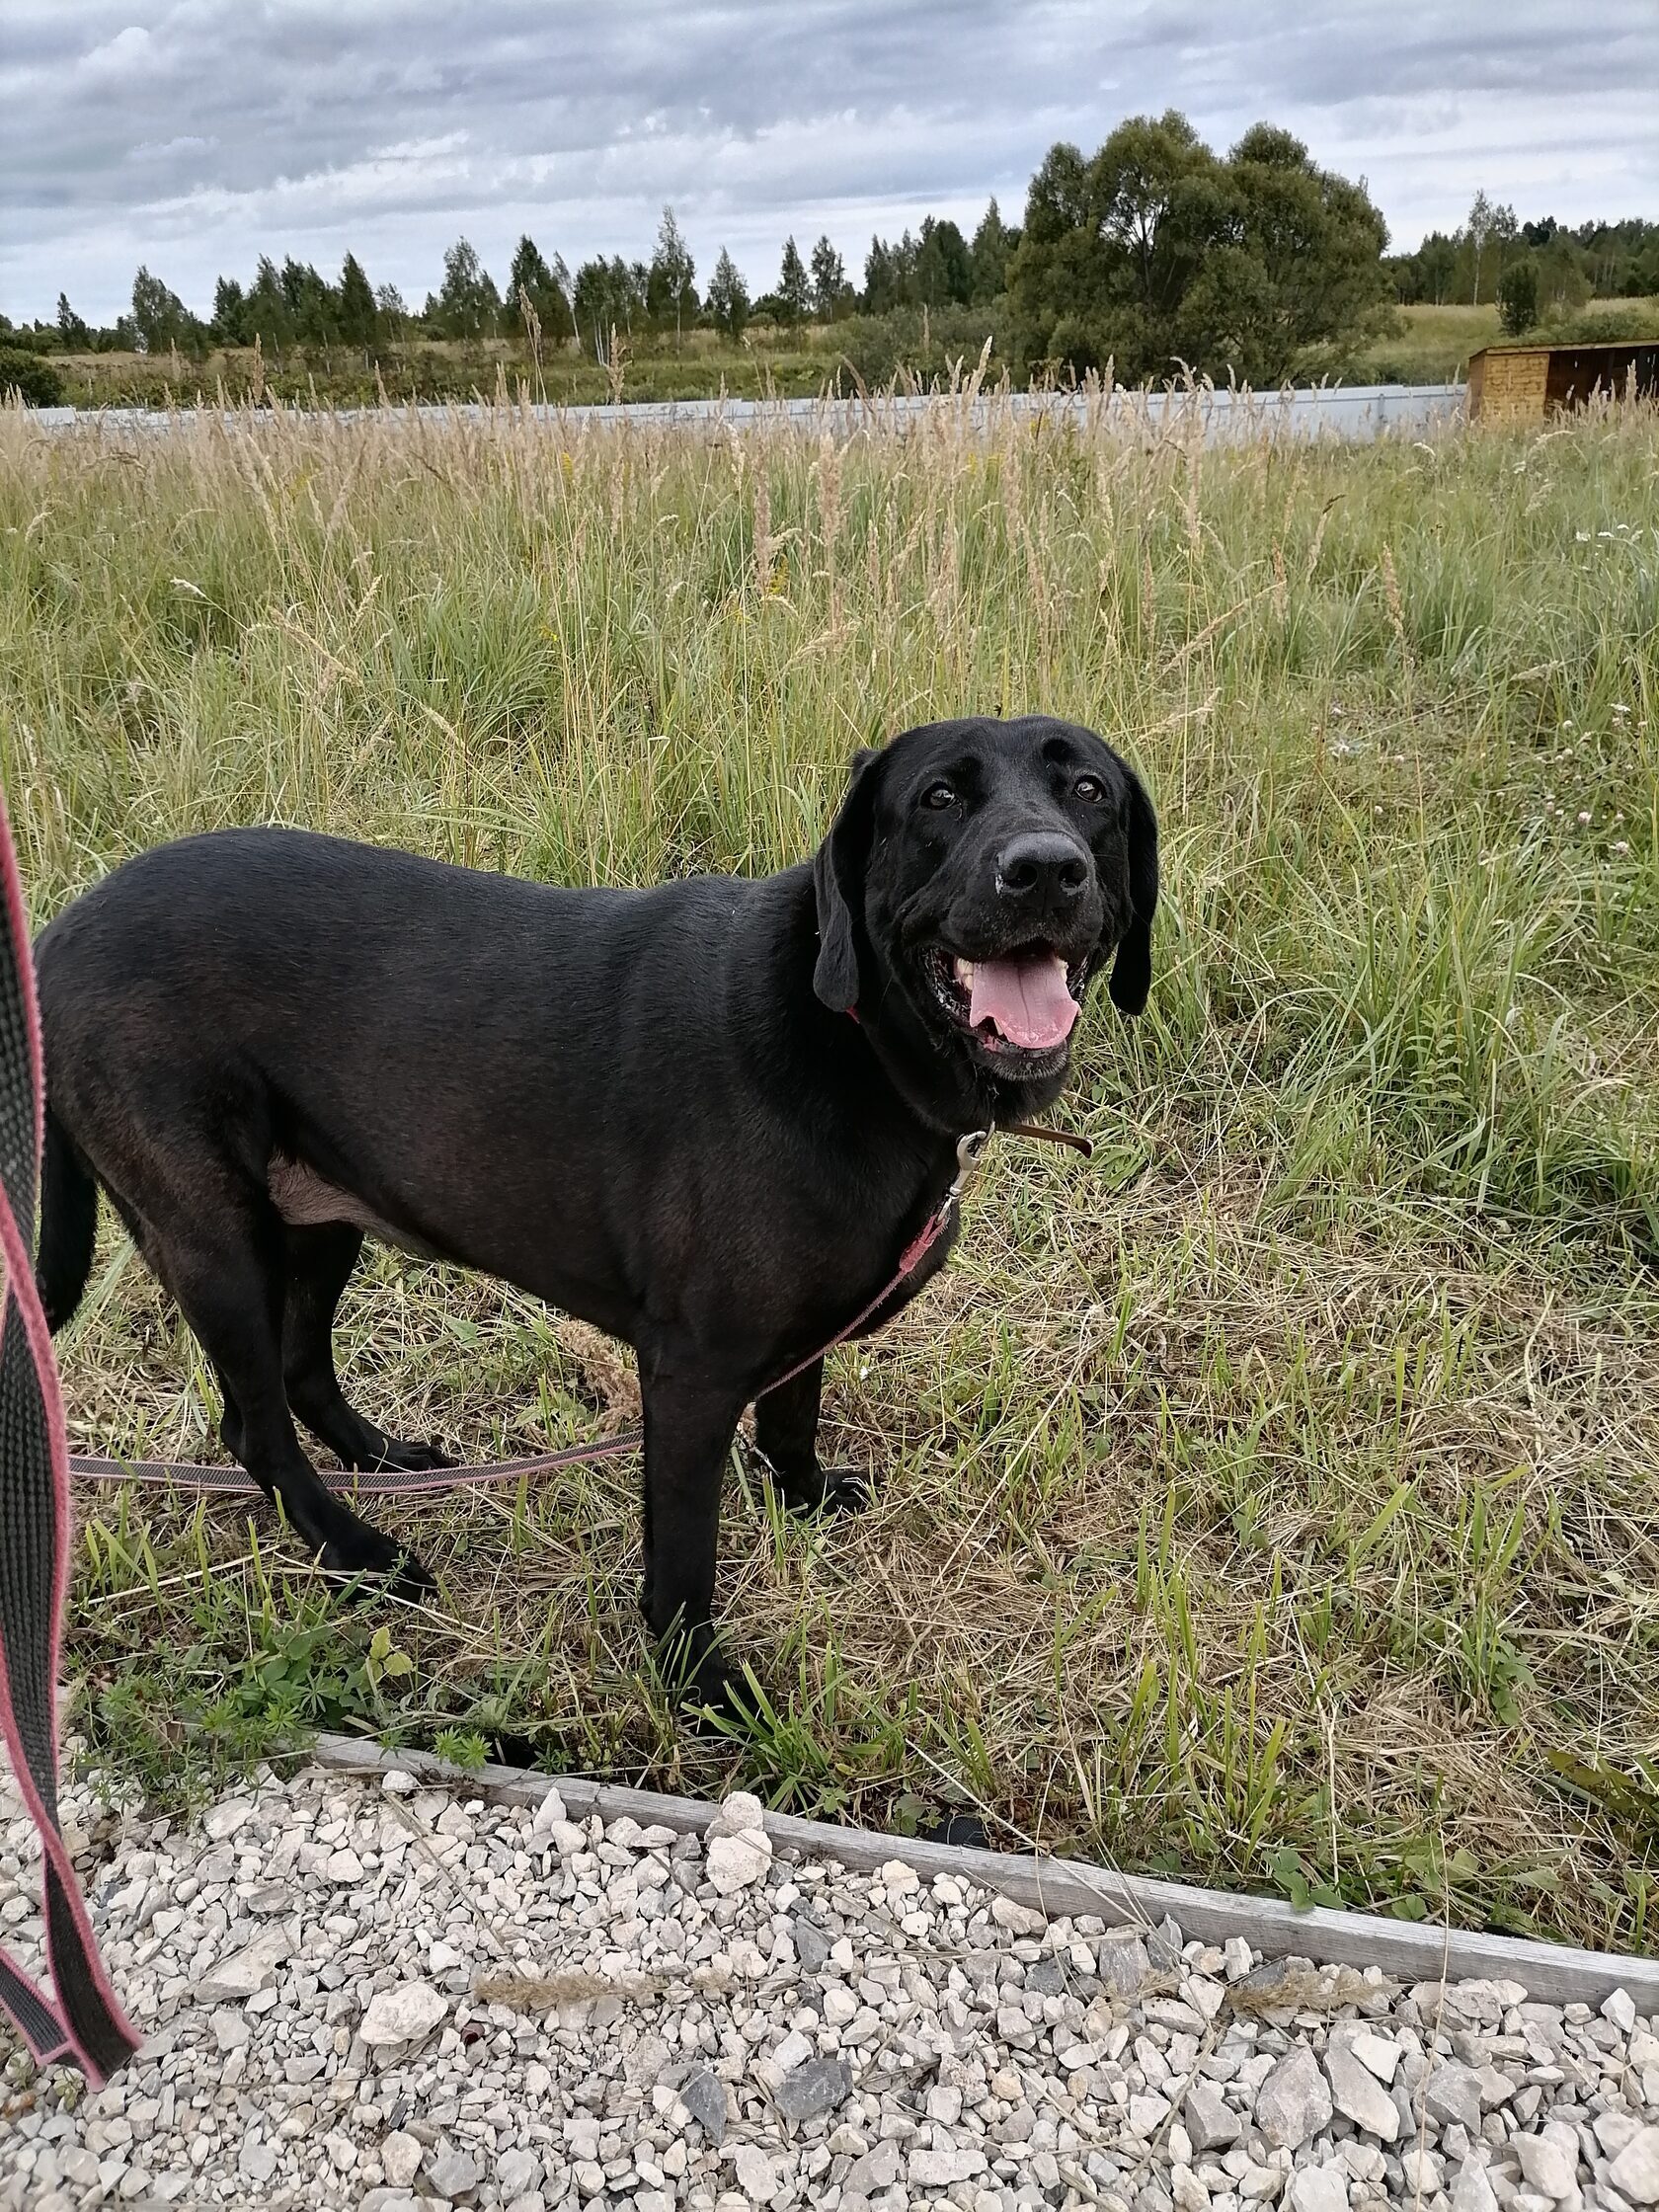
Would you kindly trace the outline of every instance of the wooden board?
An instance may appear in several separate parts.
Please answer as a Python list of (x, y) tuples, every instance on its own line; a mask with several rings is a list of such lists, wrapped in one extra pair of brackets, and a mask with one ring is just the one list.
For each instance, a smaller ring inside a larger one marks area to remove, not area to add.
[(1484, 422), (1541, 422), (1544, 417), (1550, 355), (1547, 348), (1503, 349), (1489, 347), (1471, 360), (1469, 370), (1469, 415)]
[[(1402, 1983), (1486, 1977), (1520, 1982), (1539, 2003), (1599, 2005), (1616, 1987), (1627, 1990), (1642, 2014), (1659, 2014), (1659, 1959), (1628, 1957), (1320, 1908), (1298, 1911), (1283, 1901), (1112, 1871), (1075, 1861), (929, 1843), (768, 1813), (765, 1826), (779, 1854), (833, 1859), (850, 1870), (869, 1871), (897, 1858), (928, 1880), (944, 1872), (1056, 1917), (1093, 1915), (1109, 1924), (1150, 1927), (1171, 1916), (1186, 1937), (1219, 1943), (1237, 1934), (1268, 1957), (1291, 1956), (1363, 1967), (1374, 1964)], [(317, 1739), (313, 1757), (327, 1769), (369, 1779), (396, 1770), (489, 1803), (533, 1807), (556, 1787), (572, 1819), (627, 1817), (683, 1833), (702, 1833), (718, 1808), (709, 1802), (492, 1766), (469, 1772), (417, 1752), (384, 1752), (376, 1745), (326, 1735)]]

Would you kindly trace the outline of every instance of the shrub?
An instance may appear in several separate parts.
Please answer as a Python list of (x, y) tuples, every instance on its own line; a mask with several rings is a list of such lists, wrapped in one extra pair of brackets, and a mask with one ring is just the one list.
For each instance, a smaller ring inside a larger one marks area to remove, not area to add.
[(1510, 262), (1498, 278), (1497, 295), (1502, 327), (1509, 336), (1518, 338), (1537, 323), (1539, 302), (1539, 267), (1530, 255)]
[[(843, 390), (851, 386), (850, 369), (870, 392), (885, 386), (902, 370), (925, 383), (947, 379), (956, 363), (971, 371), (992, 327), (992, 315), (988, 308), (929, 310), (925, 318), (921, 309), (905, 307), (877, 316), (854, 315), (833, 327), (834, 354)], [(993, 353), (993, 374), (1000, 372), (1000, 360)]]
[(1550, 327), (1551, 342), (1589, 344), (1625, 341), (1647, 341), (1659, 339), (1659, 303), (1633, 300), (1627, 303), (1588, 307)]
[(33, 352), (10, 346), (0, 348), (0, 397), (9, 397), (15, 390), (25, 405), (38, 407), (56, 406), (63, 403), (63, 385), (59, 372), (51, 363)]

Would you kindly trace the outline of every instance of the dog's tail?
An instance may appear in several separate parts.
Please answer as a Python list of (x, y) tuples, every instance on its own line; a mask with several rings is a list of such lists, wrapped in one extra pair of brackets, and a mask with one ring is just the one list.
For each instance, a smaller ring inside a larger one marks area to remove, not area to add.
[(73, 1317), (85, 1290), (93, 1258), (98, 1203), (98, 1186), (48, 1103), (45, 1118), (42, 1168), (40, 1230), (36, 1269), (37, 1287), (48, 1327), (55, 1334)]

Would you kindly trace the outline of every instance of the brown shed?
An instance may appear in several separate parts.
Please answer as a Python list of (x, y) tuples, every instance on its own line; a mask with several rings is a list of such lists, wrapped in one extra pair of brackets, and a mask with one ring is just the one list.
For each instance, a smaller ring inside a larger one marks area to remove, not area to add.
[(1659, 341), (1615, 341), (1581, 344), (1485, 347), (1470, 357), (1467, 385), (1469, 417), (1492, 421), (1540, 421), (1549, 413), (1584, 405), (1594, 393), (1620, 398), (1632, 393), (1649, 400), (1659, 398)]

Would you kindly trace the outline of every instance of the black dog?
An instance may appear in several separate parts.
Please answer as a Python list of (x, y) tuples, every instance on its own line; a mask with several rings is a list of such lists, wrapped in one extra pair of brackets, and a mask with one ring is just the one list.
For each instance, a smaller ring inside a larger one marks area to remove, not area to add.
[[(305, 832), (256, 829), (191, 837), (136, 858), (72, 906), (42, 933), (37, 952), (49, 1096), (39, 1279), (52, 1327), (69, 1318), (86, 1284), (100, 1183), (206, 1350), (224, 1394), (223, 1440), (333, 1574), (378, 1572), (430, 1587), (423, 1569), (328, 1491), (296, 1440), (294, 1414), (350, 1468), (443, 1464), (428, 1447), (389, 1439), (344, 1398), (333, 1366), (331, 1322), (365, 1232), (510, 1280), (636, 1347), (644, 1408), (644, 1613), (706, 1696), (724, 1688), (710, 1620), (723, 1469), (743, 1408), (755, 1401), (757, 1445), (791, 1506), (859, 1502), (857, 1477), (820, 1468), (816, 1449), (823, 1362), (768, 1389), (875, 1296), (952, 1182), (961, 1135), (1038, 1113), (1062, 1090), (1078, 1001), (1113, 948), (1112, 998), (1130, 1013), (1146, 1003), (1157, 884), (1155, 817), (1137, 776), (1096, 735), (1053, 719), (934, 723), (858, 757), (840, 813), (815, 860), (760, 881), (707, 877), (637, 891), (554, 889)], [(877, 1328), (945, 1259), (947, 1238), (867, 1324)]]

